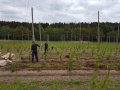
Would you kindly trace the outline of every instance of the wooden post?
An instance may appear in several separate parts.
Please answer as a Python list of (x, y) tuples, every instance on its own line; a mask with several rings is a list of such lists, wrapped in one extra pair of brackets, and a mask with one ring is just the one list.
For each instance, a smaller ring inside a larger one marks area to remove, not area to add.
[(32, 18), (32, 40), (35, 41), (35, 37), (34, 30), (34, 25), (33, 12), (33, 8), (31, 8)]
[(14, 32), (13, 34), (13, 41), (14, 39)]
[(119, 22), (118, 24), (118, 32), (117, 39), (117, 43), (119, 43)]
[(111, 40), (111, 36), (109, 32), (109, 44)]
[(64, 42), (65, 40), (66, 42), (66, 37), (65, 36), (66, 36), (64, 32)]
[(47, 34), (47, 41), (49, 41), (49, 34)]
[(8, 41), (9, 39), (9, 32), (8, 34)]
[(82, 36), (81, 31), (81, 21), (80, 24), (80, 42), (81, 40), (81, 34)]
[(40, 26), (41, 26), (39, 22), (39, 30), (40, 42), (41, 40), (41, 31), (40, 28), (41, 30)]
[(72, 28), (71, 30), (71, 42), (72, 40)]
[(29, 40), (29, 31), (28, 33), (28, 42)]
[(88, 41), (90, 41), (90, 32), (89, 27), (90, 29), (89, 22), (88, 25), (88, 30), (89, 30)]
[(23, 40), (23, 30), (22, 32), (22, 42)]
[(100, 35), (99, 24), (99, 10), (98, 12), (98, 44), (100, 41)]

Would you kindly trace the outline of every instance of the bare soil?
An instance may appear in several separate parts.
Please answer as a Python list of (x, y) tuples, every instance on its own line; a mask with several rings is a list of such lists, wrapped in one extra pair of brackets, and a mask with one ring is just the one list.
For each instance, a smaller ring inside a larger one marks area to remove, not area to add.
[[(14, 72), (6, 71), (2, 72), (4, 71), (0, 71), (0, 81), (12, 81), (16, 80), (27, 81), (40, 81), (55, 80), (91, 80), (93, 72), (95, 71), (93, 70), (74, 70), (70, 72), (66, 70), (44, 70), (40, 71), (20, 71)], [(109, 80), (120, 80), (120, 72), (118, 71), (112, 70), (111, 69), (110, 74)], [(98, 79), (103, 80), (105, 79), (104, 76), (105, 75), (108, 73), (108, 70), (99, 70), (97, 71), (98, 73)]]
[[(117, 70), (117, 66), (116, 68), (115, 64), (120, 63), (120, 60), (102, 60), (101, 59), (100, 64), (97, 68), (96, 66), (96, 60), (94, 59), (81, 59), (79, 60), (75, 60), (71, 61), (73, 62), (73, 70), (94, 70), (96, 68), (100, 69), (101, 70), (110, 70), (108, 69), (113, 70)], [(41, 66), (40, 65), (40, 70), (67, 70), (68, 68), (68, 61), (70, 60), (64, 59), (61, 60), (57, 59), (59, 60), (53, 59), (46, 59), (48, 60), (41, 59), (39, 62), (39, 63)], [(19, 66), (18, 65), (17, 70), (35, 70), (38, 68), (31, 66)], [(29, 60), (21, 60), (23, 61), (18, 61), (18, 63), (28, 63), (28, 64), (32, 62)], [(109, 66), (106, 64), (114, 64), (110, 66)], [(50, 65), (45, 65), (48, 64)]]

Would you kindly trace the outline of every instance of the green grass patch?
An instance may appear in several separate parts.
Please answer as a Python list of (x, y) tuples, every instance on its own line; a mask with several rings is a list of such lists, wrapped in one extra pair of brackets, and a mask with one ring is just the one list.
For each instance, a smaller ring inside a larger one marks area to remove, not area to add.
[[(0, 82), (0, 90), (91, 90), (90, 83), (90, 81), (83, 81), (75, 80), (73, 81), (39, 81), (23, 82), (19, 81), (7, 82)], [(120, 90), (120, 81), (112, 81), (112, 82), (109, 87), (108, 90)]]

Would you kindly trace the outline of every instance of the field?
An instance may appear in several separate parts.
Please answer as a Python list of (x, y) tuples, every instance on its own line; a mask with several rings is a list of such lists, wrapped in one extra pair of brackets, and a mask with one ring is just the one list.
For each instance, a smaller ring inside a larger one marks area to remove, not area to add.
[[(32, 70), (38, 70), (36, 69), (45, 70), (73, 70), (71, 69), (76, 70), (92, 70), (96, 68), (96, 66), (98, 66), (97, 68), (104, 70), (109, 70), (107, 69), (114, 70), (120, 69), (120, 45), (116, 43), (100, 43), (100, 44), (88, 42), (81, 42), (83, 43), (75, 42), (49, 42), (49, 49), (46, 55), (44, 55), (44, 42), (39, 42), (37, 43), (41, 46), (38, 51), (40, 63), (31, 64), (31, 42), (14, 41), (12, 42), (6, 41), (0, 43), (0, 50), (1, 50), (3, 55), (8, 52), (14, 53), (16, 55), (16, 59), (15, 59), (13, 64), (16, 66), (18, 70), (25, 70), (23, 69)], [(53, 50), (52, 48), (53, 46)], [(10, 69), (9, 67), (8, 69)], [(98, 64), (100, 65), (97, 65)]]
[[(54, 90), (54, 89), (51, 88), (55, 88), (53, 84), (57, 85), (60, 90), (68, 90), (69, 86), (73, 85), (72, 86), (72, 90), (74, 87), (74, 90), (79, 90), (80, 86), (82, 90), (89, 90), (92, 85), (92, 88), (97, 87), (94, 84), (90, 85), (91, 82), (95, 83), (102, 82), (102, 84), (100, 85), (107, 86), (108, 81), (110, 80), (115, 82), (113, 83), (112, 81), (112, 88), (116, 88), (114, 89), (108, 89), (113, 90), (119, 90), (120, 72), (119, 74), (120, 66), (120, 44), (118, 43), (109, 43), (101, 42), (103, 43), (87, 42), (76, 42), (78, 41), (72, 42), (48, 42), (49, 46), (49, 50), (48, 50), (47, 54), (44, 55), (44, 43), (46, 42), (36, 42), (41, 46), (38, 50), (39, 59), (39, 63), (35, 63), (37, 62), (35, 60), (34, 63), (31, 63), (31, 42), (29, 41), (0, 41), (0, 52), (2, 52), (0, 56), (1, 56), (9, 52), (15, 54), (16, 58), (11, 65), (6, 66), (4, 67), (0, 67), (0, 72), (4, 71), (5, 72), (9, 71), (11, 72), (5, 74), (7, 79), (7, 77), (9, 78), (9, 75), (13, 77), (13, 76), (18, 75), (17, 80), (20, 75), (20, 72), (28, 72), (28, 74), (24, 75), (29, 77), (32, 78), (32, 75), (37, 75), (36, 70), (39, 74), (39, 76), (46, 76), (45, 79), (48, 76), (48, 82), (42, 79), (45, 82), (39, 82), (39, 80), (34, 82), (30, 82), (26, 83), (22, 82), (14, 82), (10, 83), (8, 82), (4, 82), (3, 84), (7, 83), (8, 87), (11, 83), (11, 85), (15, 85), (16, 88), (21, 87), (23, 83), (26, 85), (34, 85), (28, 90), (33, 90), (32, 88), (41, 83), (46, 85), (46, 83), (49, 84), (48, 87), (41, 86), (42, 90)], [(66, 78), (59, 79), (54, 77), (56, 75), (60, 77), (65, 76), (69, 76), (74, 81), (72, 81), (65, 77)], [(103, 81), (98, 81), (98, 78), (99, 74), (105, 78), (99, 79)], [(64, 79), (68, 81), (49, 81), (50, 80), (64, 80)], [(85, 80), (84, 75), (89, 77), (90, 78)], [(63, 86), (63, 82), (64, 82), (66, 86), (65, 88), (61, 87)], [(3, 76), (1, 74), (0, 78), (4, 77), (4, 73)], [(49, 78), (50, 75), (51, 77), (55, 78), (53, 79)], [(107, 87), (102, 87), (103, 88), (98, 90), (101, 90)], [(86, 86), (87, 84), (89, 88), (84, 87)], [(83, 80), (83, 81), (79, 81), (78, 79)], [(12, 90), (18, 90), (16, 89), (9, 89)], [(81, 75), (83, 77), (77, 77)], [(33, 71), (30, 74), (29, 72)], [(55, 90), (58, 90), (57, 87)], [(19, 89), (22, 90), (26, 90), (24, 89)], [(43, 72), (46, 71), (47, 73)], [(13, 74), (9, 73), (12, 72)], [(88, 80), (89, 81), (84, 81), (86, 80)], [(83, 74), (80, 73), (83, 72)], [(9, 80), (11, 81), (12, 80), (8, 79)], [(27, 88), (27, 87), (28, 86), (24, 87)], [(77, 79), (78, 81), (75, 80)], [(0, 80), (3, 81), (5, 80)], [(47, 89), (44, 88), (46, 87)], [(99, 89), (94, 89), (97, 90)]]

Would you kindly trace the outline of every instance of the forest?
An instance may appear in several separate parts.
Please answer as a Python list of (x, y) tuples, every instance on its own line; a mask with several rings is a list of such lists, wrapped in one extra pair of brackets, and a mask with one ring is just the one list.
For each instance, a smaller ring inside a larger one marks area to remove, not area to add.
[[(50, 23), (52, 24), (46, 23), (36, 23), (34, 24), (35, 34), (35, 39), (39, 41), (72, 41), (97, 41), (97, 37), (98, 23), (96, 22), (87, 23), (87, 22), (76, 23), (72, 22), (74, 23)], [(0, 21), (0, 39), (3, 40), (32, 40), (32, 25), (31, 23), (23, 22), (14, 22)], [(104, 22), (100, 22), (100, 37), (101, 41), (106, 42), (114, 42), (119, 41), (119, 25), (118, 23)]]

